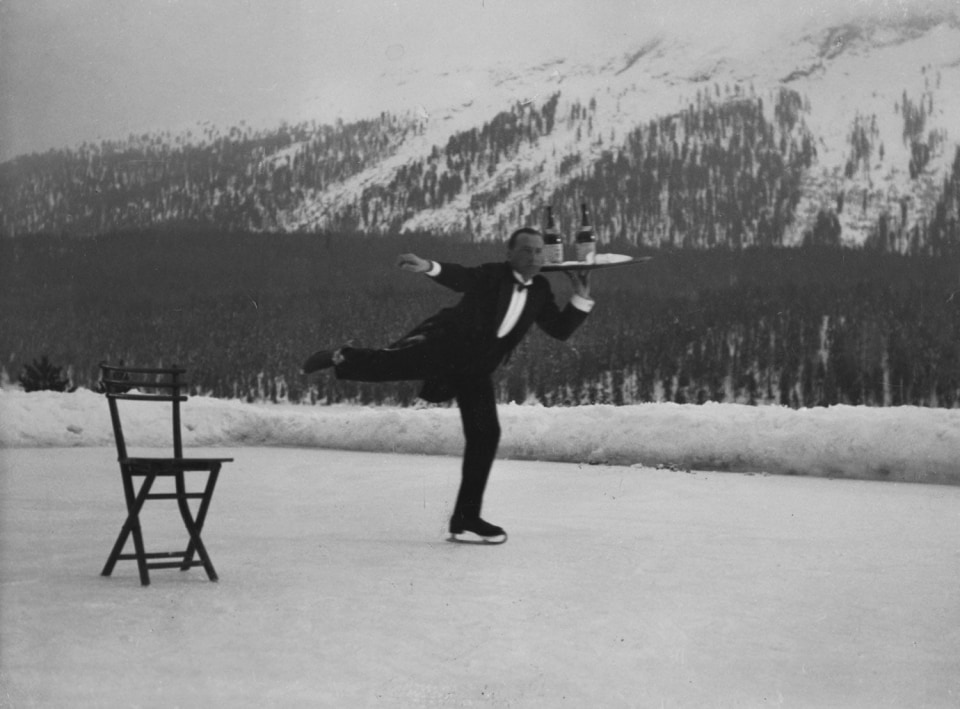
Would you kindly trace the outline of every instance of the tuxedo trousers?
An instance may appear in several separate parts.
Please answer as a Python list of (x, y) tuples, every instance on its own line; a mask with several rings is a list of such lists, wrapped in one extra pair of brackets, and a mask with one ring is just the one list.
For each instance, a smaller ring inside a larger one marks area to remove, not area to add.
[[(473, 519), (480, 517), (484, 493), (501, 437), (492, 373), (450, 373), (450, 383), (459, 409), (465, 441), (460, 486), (453, 515)], [(416, 343), (406, 343), (401, 347), (379, 349), (347, 348), (342, 349), (344, 361), (336, 365), (334, 371), (339, 379), (369, 382), (430, 379), (451, 369), (448, 361), (430, 348)]]

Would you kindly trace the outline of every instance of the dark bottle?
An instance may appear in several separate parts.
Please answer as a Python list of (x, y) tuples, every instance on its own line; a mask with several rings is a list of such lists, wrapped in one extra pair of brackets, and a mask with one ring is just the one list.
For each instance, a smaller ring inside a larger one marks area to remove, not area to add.
[(546, 226), (543, 233), (544, 245), (543, 255), (545, 264), (554, 264), (563, 262), (563, 241), (559, 232), (556, 227), (553, 213), (552, 206), (546, 206), (545, 210)]
[(577, 261), (593, 263), (596, 252), (597, 238), (590, 224), (590, 219), (587, 206), (584, 202), (581, 206), (581, 226), (576, 235), (576, 255)]

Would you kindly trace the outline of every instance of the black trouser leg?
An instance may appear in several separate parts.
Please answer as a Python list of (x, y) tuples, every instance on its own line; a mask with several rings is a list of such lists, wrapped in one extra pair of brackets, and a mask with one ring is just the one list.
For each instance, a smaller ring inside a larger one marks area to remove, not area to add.
[(336, 365), (334, 370), (338, 379), (373, 382), (412, 380), (422, 380), (436, 375), (442, 361), (433, 349), (423, 346), (408, 346), (401, 348), (368, 349), (364, 348), (343, 348), (344, 361)]
[(479, 518), (487, 480), (496, 455), (501, 433), (497, 413), (494, 388), (490, 376), (486, 376), (461, 382), (458, 388), (457, 399), (466, 441), (462, 469), (462, 480), (453, 515), (472, 519)]

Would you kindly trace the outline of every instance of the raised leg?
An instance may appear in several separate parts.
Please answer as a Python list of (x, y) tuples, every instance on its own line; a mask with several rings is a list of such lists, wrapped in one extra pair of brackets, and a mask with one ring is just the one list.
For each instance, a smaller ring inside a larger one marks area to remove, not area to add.
[(407, 340), (403, 340), (381, 349), (370, 349), (346, 347), (342, 349), (343, 360), (333, 368), (338, 379), (373, 382), (413, 380), (423, 380), (439, 375), (448, 365), (448, 358), (434, 348), (429, 346), (421, 339), (413, 338)]

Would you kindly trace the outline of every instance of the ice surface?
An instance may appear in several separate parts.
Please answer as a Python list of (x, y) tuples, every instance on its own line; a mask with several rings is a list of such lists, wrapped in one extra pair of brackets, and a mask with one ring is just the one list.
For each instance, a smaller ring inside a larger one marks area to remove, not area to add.
[[(496, 548), (447, 544), (442, 533), (456, 490), (459, 462), (455, 457), (346, 452), (325, 449), (230, 446), (194, 452), (236, 457), (222, 475), (203, 535), (221, 581), (208, 583), (201, 569), (153, 571), (151, 587), (141, 588), (133, 562), (120, 562), (111, 579), (98, 576), (124, 516), (120, 482), (112, 448), (9, 448), (2, 451), (0, 539), (0, 706), (9, 707), (597, 707), (835, 707), (850, 708), (956, 707), (960, 701), (960, 514), (960, 487), (500, 460), (495, 466), (485, 505), (485, 516), (509, 530), (510, 542)], [(175, 511), (159, 501), (143, 521), (148, 550), (184, 542)]]
[[(509, 530), (510, 542), (497, 548), (448, 544), (442, 540), (459, 479), (461, 436), (456, 410), (258, 405), (196, 397), (183, 406), (188, 454), (234, 457), (222, 473), (203, 535), (221, 582), (209, 583), (202, 571), (154, 570), (151, 587), (141, 588), (134, 563), (119, 562), (111, 579), (98, 576), (125, 514), (105, 401), (97, 394), (1, 391), (0, 400), (0, 707), (767, 707), (955, 707), (960, 705), (960, 486), (749, 474), (763, 472), (956, 482), (960, 410), (839, 407), (805, 410), (730, 405), (545, 408), (501, 406), (505, 435), (486, 496), (484, 516)], [(147, 551), (183, 548), (186, 539), (174, 507), (156, 501), (142, 515)], [(129, 402), (129, 431), (138, 447), (164, 446), (169, 421), (148, 407)], [(749, 471), (745, 474), (696, 470), (704, 466)]]

